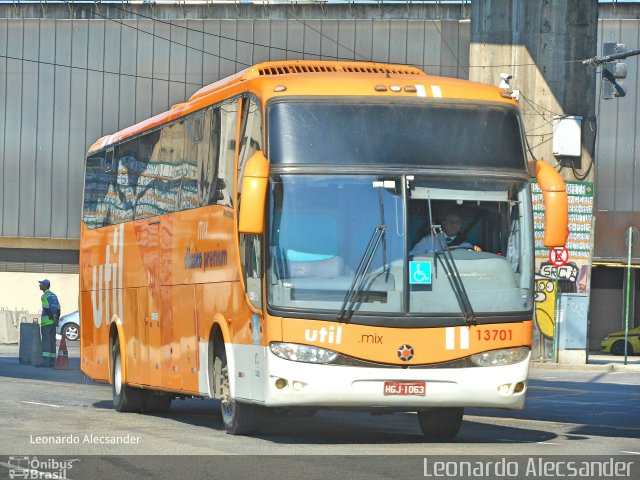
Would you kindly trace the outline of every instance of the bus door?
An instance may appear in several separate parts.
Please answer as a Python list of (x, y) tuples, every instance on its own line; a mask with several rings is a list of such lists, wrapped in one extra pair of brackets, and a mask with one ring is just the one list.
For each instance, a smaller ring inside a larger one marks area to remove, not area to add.
[(139, 252), (146, 278), (146, 284), (138, 289), (138, 330), (140, 334), (140, 358), (145, 360), (140, 362), (144, 380), (139, 382), (152, 386), (161, 386), (161, 335), (159, 310), (160, 286), (160, 221), (156, 216), (136, 222), (136, 233)]
[(249, 311), (250, 318), (249, 329), (251, 337), (249, 341), (252, 347), (251, 370), (249, 377), (253, 380), (246, 382), (237, 382), (238, 395), (247, 398), (258, 400), (264, 400), (264, 385), (265, 349), (260, 347), (266, 336), (264, 318), (262, 311), (262, 283), (263, 279), (262, 270), (262, 235), (241, 235), (241, 256), (244, 274), (245, 292), (252, 307)]
[(172, 327), (175, 344), (173, 348), (172, 358), (176, 362), (173, 366), (173, 370), (180, 374), (181, 390), (198, 392), (198, 374), (199, 368), (197, 336), (197, 328), (195, 310), (195, 285), (174, 285), (171, 292)]

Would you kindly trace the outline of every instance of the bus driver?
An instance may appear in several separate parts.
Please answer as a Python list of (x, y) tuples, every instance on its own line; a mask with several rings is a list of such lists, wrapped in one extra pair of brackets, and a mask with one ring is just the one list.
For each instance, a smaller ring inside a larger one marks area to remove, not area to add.
[(447, 213), (442, 222), (442, 231), (437, 234), (428, 233), (420, 240), (416, 244), (410, 252), (411, 255), (440, 252), (442, 251), (442, 241), (450, 246), (459, 246), (473, 250), (477, 252), (483, 251), (480, 247), (465, 241), (461, 238), (458, 238), (461, 228), (461, 218), (455, 211)]

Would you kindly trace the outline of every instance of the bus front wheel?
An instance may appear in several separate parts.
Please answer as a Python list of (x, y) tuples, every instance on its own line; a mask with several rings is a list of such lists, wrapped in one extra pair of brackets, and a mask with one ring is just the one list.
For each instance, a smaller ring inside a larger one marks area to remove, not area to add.
[(141, 411), (145, 404), (146, 400), (146, 392), (123, 384), (122, 367), (122, 359), (118, 339), (115, 340), (112, 352), (112, 379), (113, 401), (115, 410), (119, 412), (137, 412)]
[(229, 383), (229, 370), (226, 357), (226, 353), (224, 349), (217, 353), (214, 360), (214, 372), (219, 373), (220, 397), (222, 418), (226, 432), (232, 435), (247, 435), (259, 432), (259, 414), (258, 407), (251, 405), (238, 402), (231, 397)]
[(426, 438), (436, 440), (447, 440), (456, 436), (461, 426), (464, 408), (434, 408), (427, 411), (418, 412), (418, 422), (423, 433)]

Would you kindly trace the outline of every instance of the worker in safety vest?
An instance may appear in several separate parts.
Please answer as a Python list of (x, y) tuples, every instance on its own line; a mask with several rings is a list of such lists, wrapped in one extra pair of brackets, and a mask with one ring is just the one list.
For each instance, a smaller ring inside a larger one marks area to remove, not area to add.
[(50, 281), (46, 279), (39, 281), (39, 288), (43, 293), (41, 299), (42, 305), (41, 322), (42, 350), (42, 362), (36, 367), (54, 367), (56, 363), (56, 328), (60, 315), (60, 305), (57, 297), (50, 289)]

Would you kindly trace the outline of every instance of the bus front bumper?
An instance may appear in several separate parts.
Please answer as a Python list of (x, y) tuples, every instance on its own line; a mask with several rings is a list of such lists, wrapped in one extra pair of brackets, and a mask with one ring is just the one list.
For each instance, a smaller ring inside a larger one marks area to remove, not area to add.
[[(394, 368), (376, 368), (313, 364), (285, 360), (267, 352), (268, 373), (265, 388), (265, 405), (269, 407), (300, 406), (360, 408), (403, 410), (437, 407), (482, 407), (520, 409), (524, 406), (530, 355), (524, 360), (512, 365), (492, 367), (408, 369)], [(413, 383), (419, 385), (418, 394), (389, 394), (388, 382)]]

